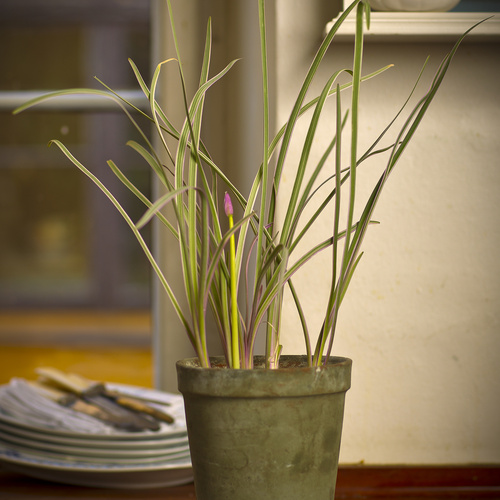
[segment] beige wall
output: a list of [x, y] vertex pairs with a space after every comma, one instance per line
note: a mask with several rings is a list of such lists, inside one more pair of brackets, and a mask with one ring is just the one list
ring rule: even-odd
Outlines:
[[[364, 256], [343, 305], [333, 353], [353, 358], [353, 386], [348, 394], [341, 459], [345, 463], [500, 463], [500, 373], [498, 359], [500, 348], [500, 266], [497, 253], [500, 242], [500, 167], [499, 46], [487, 44], [464, 44], [425, 121], [389, 182], [374, 217], [382, 223], [372, 227], [366, 240]], [[428, 53], [432, 55], [430, 77], [449, 44], [367, 44], [366, 48], [366, 71], [394, 62], [396, 68], [362, 88], [361, 109], [362, 116], [361, 149], [383, 128], [404, 98]], [[278, 35], [278, 87], [284, 90], [294, 74], [306, 72], [314, 33], [300, 38], [295, 33], [307, 30], [308, 19], [295, 15], [300, 9], [284, 9], [291, 1], [281, 0]], [[316, 332], [320, 325], [322, 309], [327, 296], [328, 282], [325, 271], [330, 266], [326, 255], [296, 279]], [[303, 352], [304, 347], [292, 306], [288, 306], [284, 329], [286, 352]], [[341, 44], [328, 53], [323, 76], [337, 68], [350, 65], [351, 47]], [[366, 196], [365, 179], [373, 182], [378, 177], [371, 174], [380, 165], [375, 162], [359, 169], [360, 187]], [[281, 123], [291, 107], [291, 94], [281, 93], [277, 112]], [[332, 128], [326, 123], [317, 145], [319, 150], [332, 138]], [[320, 240], [328, 236], [330, 222], [323, 219], [314, 235]], [[293, 158], [284, 179], [285, 192], [293, 180]], [[280, 206], [286, 208], [286, 192]]]
[[[341, 459], [342, 463], [500, 463], [499, 395], [500, 379], [497, 357], [500, 350], [499, 319], [499, 265], [498, 257], [500, 200], [498, 194], [500, 182], [498, 131], [500, 127], [498, 86], [499, 76], [499, 46], [471, 43], [462, 48], [449, 75], [407, 154], [390, 180], [374, 217], [383, 224], [372, 227], [366, 241], [365, 253], [342, 310], [333, 353], [353, 358], [353, 385], [348, 394]], [[360, 150], [383, 127], [404, 100], [426, 56], [431, 53], [433, 69], [450, 45], [414, 44], [367, 44], [365, 67], [367, 71], [391, 62], [397, 65], [389, 73], [363, 86], [361, 108], [363, 121]], [[290, 109], [298, 77], [306, 71], [325, 24], [332, 18], [332, 2], [312, 0], [304, 10], [304, 0], [277, 0], [276, 30], [275, 77], [279, 92], [275, 121], [282, 124]], [[158, 385], [173, 390], [176, 386], [173, 362], [187, 353], [182, 337], [161, 301], [157, 305], [156, 365]], [[325, 257], [296, 278], [313, 326], [318, 329], [328, 284], [325, 276], [329, 258]], [[283, 335], [287, 352], [303, 352], [303, 343], [290, 307], [286, 309]], [[328, 53], [323, 76], [341, 66], [351, 66], [350, 46], [342, 44]], [[368, 190], [363, 182], [374, 182], [380, 165], [372, 164], [360, 168], [360, 202]], [[286, 191], [293, 179], [293, 152], [285, 176], [280, 207], [286, 206]], [[329, 231], [329, 220], [322, 220], [314, 236], [321, 240]], [[331, 124], [324, 125], [317, 147], [332, 136]], [[183, 5], [192, 7], [198, 0], [183, 0]], [[213, 2], [220, 8], [224, 1]]]

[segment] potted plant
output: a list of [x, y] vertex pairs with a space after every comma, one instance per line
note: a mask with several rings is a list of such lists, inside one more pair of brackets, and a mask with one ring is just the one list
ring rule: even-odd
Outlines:
[[[15, 111], [19, 112], [44, 100], [73, 92], [101, 95], [117, 102], [140, 133], [144, 143], [129, 141], [128, 145], [149, 164], [164, 192], [157, 200], [148, 200], [111, 159], [107, 164], [126, 187], [148, 207], [140, 220], [135, 223], [106, 186], [59, 141], [51, 141], [103, 191], [130, 226], [170, 300], [197, 356], [177, 363], [179, 388], [184, 396], [195, 481], [198, 499], [312, 498], [320, 500], [334, 497], [345, 395], [350, 386], [351, 360], [331, 355], [340, 306], [362, 255], [362, 244], [381, 192], [436, 94], [463, 36], [442, 62], [431, 85], [412, 110], [405, 110], [411, 96], [367, 151], [358, 151], [358, 102], [362, 82], [385, 71], [389, 66], [367, 75], [362, 74], [364, 22], [369, 25], [370, 9], [367, 0], [356, 0], [344, 10], [322, 42], [301, 87], [289, 117], [274, 137], [270, 137], [265, 14], [265, 0], [256, 0], [260, 22], [263, 115], [262, 132], [264, 146], [260, 165], [256, 165], [254, 182], [247, 196], [240, 192], [213, 159], [201, 138], [204, 95], [233, 67], [234, 60], [215, 76], [210, 75], [211, 25], [209, 20], [199, 87], [190, 99], [187, 94], [170, 1], [167, 0], [178, 57], [159, 64], [148, 87], [132, 60], [131, 65], [139, 85], [150, 103], [150, 113], [142, 112], [105, 85], [105, 90], [77, 89], [57, 92], [32, 100]], [[295, 272], [324, 250], [331, 252], [332, 268], [330, 292], [320, 332], [311, 334], [292, 280]], [[179, 262], [183, 273], [186, 308], [169, 283], [139, 231], [153, 219], [178, 240]], [[345, 18], [356, 10], [356, 28], [352, 69], [337, 69], [323, 85], [321, 93], [313, 98], [306, 97], [323, 58]], [[169, 63], [178, 67], [186, 118], [178, 131], [156, 100], [155, 94], [162, 67]], [[276, 204], [285, 163], [297, 121], [307, 119], [308, 127], [283, 223], [276, 220]], [[281, 356], [280, 321], [285, 287], [290, 290], [304, 331], [305, 356]], [[386, 155], [386, 166], [359, 216], [355, 218], [357, 174], [364, 161], [375, 155]], [[307, 167], [318, 125], [328, 100], [335, 101], [335, 136], [314, 168]], [[298, 255], [299, 249], [315, 220], [326, 211], [331, 212], [332, 232], [329, 238]], [[148, 117], [158, 136], [159, 149], [155, 149], [134, 119], [133, 111]], [[211, 358], [207, 349], [207, 336], [219, 334], [224, 355]], [[382, 146], [392, 126], [405, 111], [406, 119], [402, 127]], [[258, 335], [266, 335], [265, 353], [257, 357], [254, 344]], [[349, 114], [343, 109], [340, 97], [343, 90], [351, 93]], [[217, 331], [207, 331], [207, 314], [212, 316]], [[328, 171], [328, 178], [318, 190], [320, 173]], [[342, 148], [349, 150], [349, 163], [343, 165]], [[312, 200], [318, 201], [312, 214], [305, 216]], [[175, 139], [176, 149], [170, 150], [166, 137]], [[349, 83], [336, 83], [341, 75], [349, 75]], [[344, 131], [350, 132], [346, 146], [343, 140]], [[166, 152], [168, 164], [161, 161]]]

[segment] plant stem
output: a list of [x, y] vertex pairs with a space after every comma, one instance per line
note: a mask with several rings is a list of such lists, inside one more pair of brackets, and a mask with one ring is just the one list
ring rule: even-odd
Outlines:
[[[236, 261], [235, 237], [234, 232], [230, 238], [229, 260], [230, 276], [231, 304], [231, 349], [232, 367], [236, 369], [240, 369], [239, 342], [239, 325], [237, 297], [237, 284]], [[230, 231], [234, 225], [232, 203], [229, 195], [226, 191], [224, 202], [226, 215], [228, 216]]]
[[[230, 239], [230, 274], [231, 282], [230, 280], [231, 292], [231, 312], [232, 334], [232, 352], [233, 368], [240, 368], [239, 351], [239, 337], [238, 318], [237, 295], [237, 282], [236, 277], [235, 254], [235, 237], [233, 233]], [[229, 215], [229, 228], [232, 229], [233, 225], [233, 216]]]

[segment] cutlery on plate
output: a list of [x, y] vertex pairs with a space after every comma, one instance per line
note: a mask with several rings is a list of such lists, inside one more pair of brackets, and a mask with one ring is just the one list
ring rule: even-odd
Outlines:
[[42, 376], [42, 380], [47, 381], [75, 394], [87, 401], [102, 405], [109, 409], [111, 404], [133, 412], [142, 417], [153, 417], [146, 420], [157, 422], [158, 420], [171, 424], [174, 422], [174, 418], [169, 414], [161, 409], [148, 403], [141, 399], [127, 395], [122, 394], [116, 390], [108, 390], [104, 383], [90, 380], [76, 374], [63, 372], [57, 369], [49, 367], [35, 369], [37, 373]]
[[41, 395], [61, 405], [72, 409], [76, 411], [96, 418], [118, 429], [131, 432], [135, 432], [144, 430], [144, 426], [138, 426], [135, 421], [131, 421], [106, 410], [101, 407], [80, 399], [77, 395], [61, 390], [38, 381], [28, 381], [28, 384]]
[[72, 373], [70, 377], [56, 369], [50, 368], [42, 368], [35, 371], [42, 377], [38, 381], [44, 384], [52, 386], [78, 396], [82, 400], [87, 403], [96, 406], [116, 419], [121, 421], [124, 427], [129, 427], [129, 431], [142, 431], [147, 430], [156, 431], [160, 429], [160, 425], [158, 421], [148, 415], [131, 410], [118, 404], [113, 400], [105, 396], [94, 391], [89, 391], [88, 394], [78, 381], [78, 377]]

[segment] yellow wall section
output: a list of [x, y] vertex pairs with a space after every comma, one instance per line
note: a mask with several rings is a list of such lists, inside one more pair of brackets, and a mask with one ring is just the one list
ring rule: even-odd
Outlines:
[[35, 368], [42, 366], [50, 366], [66, 371], [77, 373], [93, 380], [118, 382], [148, 387], [152, 387], [153, 381], [152, 355], [150, 345], [150, 316], [148, 311], [137, 312], [70, 311], [25, 311], [0, 313], [0, 383], [6, 383], [13, 377], [36, 379]]
[[152, 357], [150, 349], [140, 348], [107, 347], [91, 348], [84, 348], [21, 346], [0, 346], [0, 383], [6, 383], [13, 377], [32, 379], [36, 378], [35, 368], [42, 366], [51, 366], [66, 371], [76, 373], [94, 380], [118, 382], [147, 387], [152, 387]]

